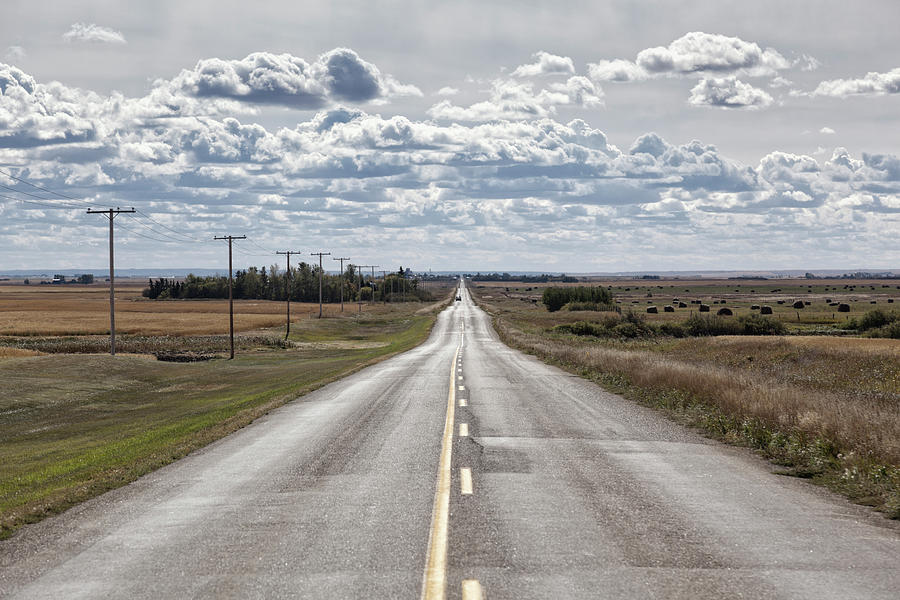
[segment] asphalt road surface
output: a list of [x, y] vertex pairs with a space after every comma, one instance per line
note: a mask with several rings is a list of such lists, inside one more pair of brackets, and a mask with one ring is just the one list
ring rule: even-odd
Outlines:
[[420, 347], [323, 388], [269, 414], [248, 427], [138, 481], [25, 529], [0, 545], [0, 598], [441, 598], [827, 598], [900, 598], [900, 526], [799, 480], [772, 474], [770, 467], [747, 452], [706, 440], [639, 406], [503, 345], [463, 288], [460, 301], [442, 313], [429, 340]]

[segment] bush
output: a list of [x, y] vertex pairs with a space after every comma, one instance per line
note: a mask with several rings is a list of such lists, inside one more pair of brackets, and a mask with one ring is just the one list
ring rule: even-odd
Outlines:
[[574, 287], [551, 287], [545, 288], [542, 297], [542, 301], [550, 312], [557, 311], [570, 302], [581, 302], [608, 305], [612, 305], [612, 295], [610, 291], [602, 287], [572, 286]]
[[785, 325], [777, 319], [764, 317], [758, 314], [752, 314], [745, 316], [739, 317], [738, 322], [741, 326], [743, 335], [783, 335], [787, 332]]
[[596, 324], [583, 321], [579, 321], [574, 323], [557, 325], [553, 330], [562, 333], [568, 333], [581, 336], [603, 336], [607, 334], [607, 330], [600, 324]]
[[859, 320], [856, 328], [860, 331], [867, 331], [873, 329], [881, 328], [898, 320], [898, 315], [893, 312], [886, 312], [880, 309], [874, 309], [866, 312]]
[[716, 316], [707, 316], [693, 315], [683, 324], [689, 335], [694, 336], [736, 335], [739, 335], [741, 330], [740, 324], [734, 320], [726, 319]]
[[900, 320], [896, 320], [879, 328], [869, 331], [868, 336], [873, 337], [883, 338], [900, 339]]
[[660, 334], [678, 338], [682, 338], [687, 336], [687, 332], [684, 326], [676, 323], [664, 323], [658, 326], [658, 331]]
[[610, 310], [609, 304], [603, 304], [595, 302], [569, 302], [563, 307], [569, 311], [606, 311]]

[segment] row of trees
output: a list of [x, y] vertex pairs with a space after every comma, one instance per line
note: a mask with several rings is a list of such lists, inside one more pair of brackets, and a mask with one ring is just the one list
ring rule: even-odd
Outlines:
[[[303, 262], [287, 271], [274, 266], [235, 271], [233, 283], [233, 297], [237, 299], [290, 300], [300, 302], [319, 302], [319, 266]], [[420, 287], [418, 278], [414, 277], [409, 269], [401, 268], [377, 280], [358, 272], [356, 267], [350, 264], [342, 275], [322, 273], [322, 298], [325, 303], [340, 302], [342, 287], [344, 301], [371, 300], [388, 302], [430, 300], [430, 294]], [[182, 281], [162, 278], [149, 280], [149, 285], [143, 292], [144, 297], [156, 299], [228, 298], [228, 276], [211, 276], [201, 277], [190, 274]]]

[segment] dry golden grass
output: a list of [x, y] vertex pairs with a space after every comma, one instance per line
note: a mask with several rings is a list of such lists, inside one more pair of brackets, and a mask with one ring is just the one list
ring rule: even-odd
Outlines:
[[29, 357], [42, 355], [43, 353], [37, 351], [25, 349], [0, 346], [0, 359], [10, 358]]
[[[93, 286], [68, 287], [44, 285], [40, 286], [0, 286], [0, 335], [87, 335], [109, 333], [109, 307], [108, 288]], [[142, 286], [131, 285], [116, 286], [116, 328], [118, 333], [138, 335], [208, 335], [228, 333], [228, 300], [214, 300], [149, 301], [141, 297]], [[285, 319], [285, 303], [259, 300], [235, 300], [235, 330], [248, 331], [283, 326]], [[318, 304], [291, 303], [292, 321], [318, 316]], [[362, 308], [366, 312], [383, 312], [391, 309], [379, 304]], [[339, 305], [325, 305], [325, 316], [338, 314]], [[344, 312], [356, 311], [356, 306], [348, 303]]]

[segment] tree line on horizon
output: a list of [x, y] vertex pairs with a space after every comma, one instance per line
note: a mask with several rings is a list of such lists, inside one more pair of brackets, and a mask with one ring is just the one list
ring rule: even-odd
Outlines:
[[[236, 270], [233, 279], [233, 298], [284, 301], [288, 299], [297, 302], [319, 302], [319, 266], [303, 262], [296, 266], [292, 266], [289, 272], [276, 266]], [[361, 280], [357, 267], [349, 265], [343, 274], [322, 273], [322, 301], [328, 303], [340, 302], [342, 286], [344, 301], [368, 300], [389, 301], [426, 301], [432, 299], [431, 294], [420, 287], [418, 278], [413, 276], [410, 270], [402, 267], [377, 281], [364, 274]], [[228, 277], [223, 275], [201, 276], [190, 274], [183, 280], [161, 278], [157, 279], [150, 278], [148, 287], [141, 294], [148, 299], [220, 299], [228, 297]]]

